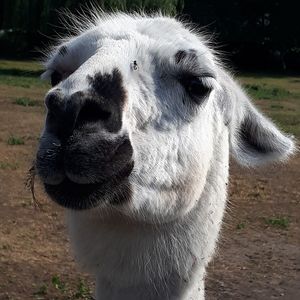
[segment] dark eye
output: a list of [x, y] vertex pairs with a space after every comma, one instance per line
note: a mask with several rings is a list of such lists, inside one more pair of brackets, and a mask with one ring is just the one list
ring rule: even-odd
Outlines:
[[58, 71], [54, 71], [51, 75], [51, 83], [52, 87], [56, 86], [58, 83], [62, 81], [62, 76]]
[[200, 104], [204, 98], [208, 96], [212, 89], [212, 88], [207, 82], [204, 77], [192, 76], [193, 75], [188, 75], [180, 78], [180, 81], [189, 96], [198, 104]]

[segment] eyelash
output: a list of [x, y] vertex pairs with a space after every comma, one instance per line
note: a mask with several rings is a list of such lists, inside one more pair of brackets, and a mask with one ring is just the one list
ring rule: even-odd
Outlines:
[[205, 98], [209, 95], [213, 88], [207, 81], [207, 77], [191, 75], [189, 74], [190, 75], [185, 75], [180, 77], [179, 80], [186, 92], [192, 100], [198, 104], [201, 104], [204, 98]]

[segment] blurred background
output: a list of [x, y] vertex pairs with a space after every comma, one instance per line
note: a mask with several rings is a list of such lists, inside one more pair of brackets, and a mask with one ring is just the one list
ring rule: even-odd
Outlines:
[[[221, 50], [228, 54], [227, 56], [239, 69], [256, 70], [300, 71], [300, 35], [299, 12], [296, 8], [296, 1], [290, 0], [228, 0], [224, 1], [214, 0], [101, 0], [97, 1], [93, 1], [106, 11], [115, 10], [129, 11], [142, 9], [147, 12], [153, 12], [158, 10], [171, 15], [183, 16], [187, 20], [197, 23], [207, 31], [213, 34], [215, 39]], [[49, 37], [53, 37], [58, 33], [63, 34], [66, 30], [61, 26], [56, 10], [63, 7], [74, 11], [84, 6], [85, 1], [75, 0], [1, 0], [0, 5], [0, 57], [30, 58], [39, 56], [35, 49], [44, 47], [49, 41]]]
[[[64, 219], [64, 211], [47, 198], [37, 180], [35, 187], [36, 202], [29, 191], [28, 171], [34, 159], [45, 117], [44, 96], [50, 86], [48, 82], [39, 79], [43, 67], [37, 62], [41, 56], [39, 49], [44, 49], [51, 45], [58, 34], [63, 35], [68, 31], [59, 20], [58, 11], [66, 8], [75, 13], [86, 5], [89, 1], [69, 0], [0, 0], [0, 300], [17, 300], [38, 299], [42, 300], [93, 299], [94, 279], [81, 271], [75, 263], [70, 247]], [[287, 163], [255, 169], [244, 169], [231, 162], [230, 169], [229, 200], [217, 254], [209, 267], [206, 282], [206, 300], [229, 300], [242, 299], [265, 300], [269, 299], [300, 300], [300, 157], [298, 153]], [[203, 28], [212, 39], [217, 50], [221, 52], [227, 66], [234, 71], [237, 79], [258, 107], [282, 129], [299, 140], [300, 136], [300, 36], [299, 4], [291, 0], [100, 0], [92, 1], [106, 11], [130, 11], [142, 9], [147, 12], [161, 11], [194, 23]]]

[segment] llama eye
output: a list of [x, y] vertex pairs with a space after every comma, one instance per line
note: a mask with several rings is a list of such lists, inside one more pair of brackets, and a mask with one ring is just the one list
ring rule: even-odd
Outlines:
[[207, 95], [211, 90], [211, 88], [205, 85], [201, 79], [197, 78], [193, 79], [191, 79], [186, 88], [189, 93], [196, 96], [203, 97]]
[[181, 84], [183, 85], [185, 89], [188, 94], [197, 104], [201, 103], [203, 98], [208, 96], [212, 89], [212, 87], [206, 82], [205, 78], [194, 76], [188, 76], [180, 79]]
[[56, 86], [58, 83], [62, 81], [62, 76], [58, 71], [54, 71], [51, 75], [51, 83], [52, 87]]

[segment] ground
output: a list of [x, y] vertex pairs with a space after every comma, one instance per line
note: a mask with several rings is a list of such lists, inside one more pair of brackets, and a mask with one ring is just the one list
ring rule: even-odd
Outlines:
[[[37, 185], [36, 193], [40, 206], [34, 205], [29, 191], [25, 189], [26, 174], [31, 165], [37, 146], [45, 114], [43, 103], [43, 96], [48, 87], [48, 83], [40, 82], [37, 78], [41, 68], [36, 63], [27, 62], [0, 61], [0, 248], [0, 300], [9, 299], [90, 299], [93, 288], [93, 278], [79, 271], [73, 260], [65, 228], [63, 210], [48, 200], [41, 188]], [[216, 257], [209, 266], [206, 283], [207, 300], [220, 299], [280, 299], [293, 300], [300, 299], [300, 175], [300, 155], [297, 155], [286, 164], [257, 169], [243, 169], [232, 162], [228, 206]], [[248, 74], [239, 77], [247, 90], [254, 97], [256, 104], [282, 128], [300, 138], [300, 78]]]

